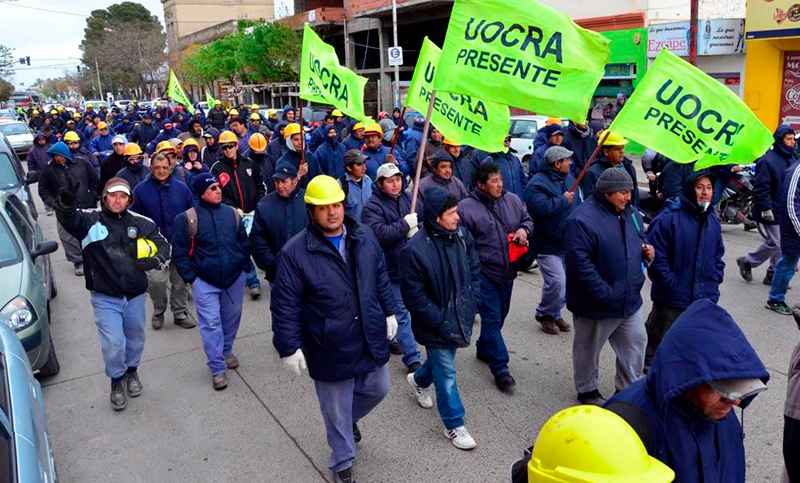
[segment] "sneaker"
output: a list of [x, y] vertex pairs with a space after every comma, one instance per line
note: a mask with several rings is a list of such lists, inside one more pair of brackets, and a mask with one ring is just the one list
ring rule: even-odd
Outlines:
[[261, 292], [260, 285], [254, 285], [256, 286], [249, 287], [249, 291], [251, 300], [256, 300], [260, 298], [261, 294]]
[[409, 384], [413, 388], [418, 403], [420, 407], [428, 409], [433, 407], [433, 402], [428, 390], [418, 385], [414, 377], [414, 373], [407, 374], [407, 380]]
[[505, 393], [510, 393], [516, 385], [516, 380], [508, 373], [506, 373], [495, 377], [495, 383], [499, 390]]
[[539, 317], [537, 315], [536, 320], [540, 322], [543, 331], [548, 334], [555, 335], [559, 334], [559, 329], [555, 323], [552, 317], [549, 316]]
[[747, 282], [752, 282], [753, 280], [752, 271], [752, 267], [746, 262], [745, 257], [739, 257], [736, 261], [739, 268], [740, 274], [743, 279]]
[[174, 317], [174, 324], [180, 327], [187, 329], [194, 328], [197, 324], [194, 318], [189, 312], [185, 312], [185, 313], [178, 315]]
[[357, 483], [352, 473], [352, 466], [343, 470], [336, 472], [332, 475], [334, 476], [333, 481], [335, 483]]
[[133, 398], [138, 397], [142, 394], [143, 390], [143, 386], [139, 380], [137, 371], [134, 370], [133, 372], [126, 373], [125, 377], [125, 381], [127, 388], [127, 395]]
[[114, 410], [119, 411], [124, 410], [127, 405], [126, 387], [125, 378], [117, 380], [112, 379], [111, 385], [110, 402]]
[[466, 429], [464, 425], [450, 430], [445, 428], [444, 434], [452, 443], [456, 448], [464, 450], [472, 449], [476, 447], [476, 443], [470, 434]]
[[212, 383], [215, 390], [224, 390], [228, 384], [227, 377], [225, 373], [220, 373], [222, 374], [213, 375]]
[[762, 282], [764, 285], [771, 286], [773, 278], [774, 272], [774, 271], [768, 269], [764, 278]]
[[78, 263], [74, 264], [74, 272], [76, 276], [83, 276], [84, 274], [83, 264], [81, 263]]
[[360, 431], [356, 423], [354, 421], [353, 425], [353, 429], [354, 443], [358, 443], [362, 440], [362, 436]]
[[225, 356], [224, 356], [227, 368], [234, 369], [238, 367], [239, 367], [239, 362], [237, 357], [233, 354], [229, 354]]
[[53, 210], [47, 210], [46, 213], [47, 216], [53, 216], [54, 212]]
[[766, 304], [766, 308], [773, 311], [783, 315], [792, 315], [792, 310], [785, 302], [779, 301], [768, 301]]
[[570, 332], [571, 330], [571, 325], [566, 321], [562, 318], [558, 317], [560, 318], [554, 320], [555, 325], [556, 325], [561, 332]]
[[163, 314], [159, 316], [155, 315], [151, 318], [151, 324], [153, 329], [155, 330], [159, 330], [163, 327], [164, 323], [164, 318]]
[[403, 352], [399, 345], [400, 344], [395, 341], [394, 341], [390, 343], [389, 348], [391, 354], [397, 355], [401, 355], [404, 353]]
[[579, 393], [577, 397], [578, 402], [585, 405], [590, 405], [601, 406], [607, 401], [597, 389], [595, 390], [585, 393]]
[[418, 361], [415, 361], [408, 365], [407, 368], [408, 373], [414, 373], [421, 368], [422, 364]]

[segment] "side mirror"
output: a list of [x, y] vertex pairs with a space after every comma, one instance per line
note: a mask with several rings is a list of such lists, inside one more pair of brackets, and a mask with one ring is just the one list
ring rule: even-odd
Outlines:
[[35, 171], [30, 171], [32, 172], [27, 172], [26, 177], [26, 184], [29, 185], [36, 183], [39, 181], [39, 172]]
[[37, 245], [35, 249], [30, 252], [31, 256], [34, 260], [40, 256], [50, 254], [58, 250], [58, 244], [56, 241], [46, 240]]

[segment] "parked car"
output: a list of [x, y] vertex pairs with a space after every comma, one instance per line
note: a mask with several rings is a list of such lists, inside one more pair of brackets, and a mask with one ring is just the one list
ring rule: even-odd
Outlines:
[[154, 106], [154, 103], [151, 101], [137, 101], [137, 105], [138, 105], [140, 111], [148, 110]]
[[41, 386], [34, 376], [23, 347], [13, 330], [5, 324], [0, 324], [0, 404], [0, 443], [3, 456], [3, 481], [18, 483], [56, 483], [58, 479], [54, 454], [47, 422]]
[[32, 369], [45, 377], [59, 373], [59, 364], [50, 331], [50, 300], [58, 294], [48, 254], [58, 250], [58, 243], [45, 239], [39, 225], [30, 215], [25, 205], [13, 194], [0, 191], [0, 277], [4, 282], [0, 287], [0, 321], [14, 330], [27, 354]]
[[14, 151], [13, 147], [7, 138], [0, 131], [0, 190], [8, 191], [16, 195], [22, 202], [26, 204], [34, 219], [38, 218], [38, 213], [34, 204], [30, 191], [29, 185], [38, 182], [38, 173], [32, 172], [26, 174], [21, 161]]
[[0, 132], [4, 135], [11, 145], [14, 151], [21, 159], [26, 159], [28, 151], [33, 147], [34, 138], [28, 127], [25, 123], [17, 121], [8, 122], [0, 121]]
[[113, 106], [117, 107], [124, 111], [130, 103], [132, 101], [130, 100], [121, 99], [119, 100], [114, 101]]
[[0, 109], [0, 122], [7, 121], [20, 121], [20, 116], [12, 109]]
[[200, 107], [206, 114], [210, 108], [214, 106], [209, 106], [209, 105], [207, 101], [202, 101], [198, 103]]
[[[511, 117], [509, 133], [512, 137], [511, 142], [511, 148], [517, 151], [516, 155], [524, 165], [526, 170], [531, 156], [533, 155], [533, 142], [539, 130], [545, 127], [549, 117], [541, 115], [522, 115]], [[562, 126], [567, 126], [569, 121], [562, 118]]]
[[95, 110], [100, 110], [98, 109], [102, 106], [109, 108], [111, 107], [109, 103], [107, 101], [103, 100], [86, 100], [83, 104], [83, 108], [85, 109], [87, 105], [91, 104]]

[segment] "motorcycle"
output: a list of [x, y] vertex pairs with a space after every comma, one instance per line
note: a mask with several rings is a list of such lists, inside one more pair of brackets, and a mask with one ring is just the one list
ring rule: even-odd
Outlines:
[[729, 224], [744, 224], [745, 231], [750, 231], [757, 228], [762, 237], [767, 238], [761, 227], [751, 219], [754, 201], [753, 186], [755, 175], [755, 164], [743, 165], [739, 173], [733, 173], [724, 183], [721, 197], [717, 205], [717, 212], [721, 222]]

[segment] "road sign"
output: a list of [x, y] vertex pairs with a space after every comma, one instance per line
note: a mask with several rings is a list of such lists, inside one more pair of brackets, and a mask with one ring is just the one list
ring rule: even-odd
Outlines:
[[403, 52], [402, 47], [390, 47], [388, 50], [389, 66], [403, 66]]

